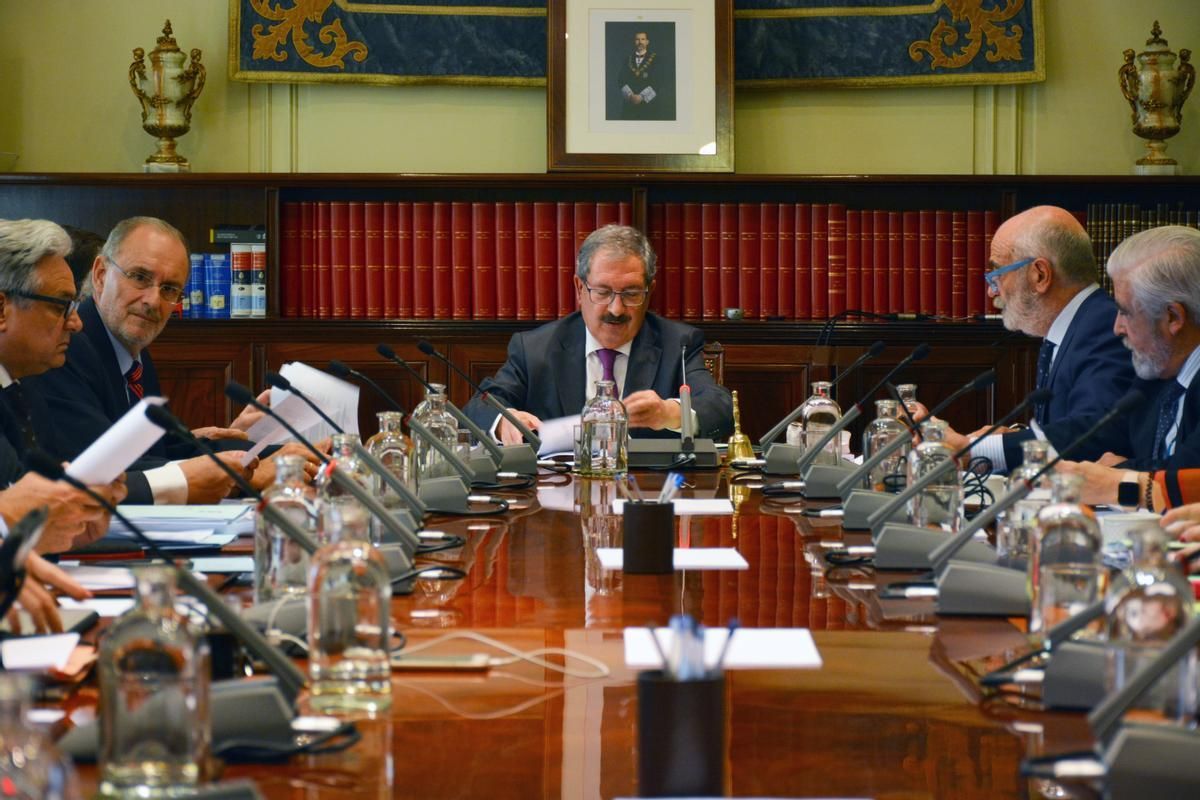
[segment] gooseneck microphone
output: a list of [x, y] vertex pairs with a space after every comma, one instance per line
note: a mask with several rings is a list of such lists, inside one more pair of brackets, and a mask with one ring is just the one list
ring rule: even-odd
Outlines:
[[354, 377], [368, 385], [396, 411], [404, 414], [404, 409], [394, 398], [367, 375], [350, 367], [340, 360], [331, 360], [328, 364], [329, 371], [336, 376], [343, 378]]
[[888, 381], [886, 388], [890, 397], [897, 405], [898, 413], [902, 416], [902, 420], [919, 442], [924, 442], [924, 435], [920, 426], [912, 415], [900, 394], [896, 386], [892, 383]]
[[279, 422], [289, 434], [313, 453], [323, 463], [328, 457], [317, 448], [293, 426], [284, 418], [268, 406], [260, 402], [247, 387], [235, 382], [229, 382], [225, 388], [225, 393], [233, 402], [249, 405]]
[[464, 380], [474, 390], [480, 394], [482, 400], [490, 405], [514, 427], [518, 430], [536, 452], [541, 446], [541, 439], [503, 405], [500, 401], [484, 390], [462, 370], [458, 367], [444, 355], [437, 351], [429, 342], [422, 340], [417, 345], [421, 352], [431, 357], [436, 358], [444, 363]]

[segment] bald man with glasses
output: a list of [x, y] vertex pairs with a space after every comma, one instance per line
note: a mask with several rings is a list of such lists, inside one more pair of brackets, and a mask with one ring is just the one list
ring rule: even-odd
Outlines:
[[[655, 276], [656, 258], [643, 233], [628, 226], [608, 225], [592, 233], [579, 248], [574, 282], [580, 311], [530, 331], [515, 335], [509, 344], [507, 361], [495, 376], [484, 381], [481, 387], [509, 407], [525, 424], [536, 430], [546, 420], [580, 413], [597, 380], [612, 380], [628, 412], [631, 436], [644, 438], [677, 436], [682, 423], [678, 394], [683, 377], [682, 361], [684, 349], [697, 435], [706, 438], [727, 438], [732, 430], [732, 404], [729, 392], [715, 383], [703, 363], [703, 333], [697, 329], [647, 312]], [[507, 444], [521, 441], [521, 434], [476, 395], [464, 409], [480, 427], [495, 426], [496, 437]]]

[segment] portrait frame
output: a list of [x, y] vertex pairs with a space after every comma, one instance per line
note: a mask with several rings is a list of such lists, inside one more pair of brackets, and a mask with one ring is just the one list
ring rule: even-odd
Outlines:
[[[635, 0], [565, 0], [548, 4], [547, 138], [549, 171], [651, 172], [731, 172], [734, 168], [733, 137], [733, 101], [732, 0], [656, 0], [651, 11]], [[632, 110], [617, 114], [614, 90], [630, 99], [629, 80], [621, 84], [623, 62], [613, 54], [637, 52], [630, 32], [642, 26], [652, 32], [649, 51], [654, 69], [642, 74], [650, 90], [645, 108], [660, 112], [658, 118], [635, 117]]]

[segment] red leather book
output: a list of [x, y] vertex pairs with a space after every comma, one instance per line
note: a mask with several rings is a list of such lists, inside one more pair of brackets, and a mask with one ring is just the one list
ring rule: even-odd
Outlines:
[[576, 235], [574, 217], [574, 204], [570, 202], [557, 202], [556, 207], [556, 233], [557, 263], [556, 277], [557, 291], [557, 317], [565, 316], [576, 310], [576, 302], [573, 279], [575, 270], [574, 260]]
[[556, 207], [554, 202], [534, 202], [534, 314], [536, 319], [547, 320], [556, 318], [558, 309], [557, 278], [557, 242]]
[[[984, 272], [988, 270], [991, 257], [991, 243], [999, 224], [999, 216], [997, 211], [985, 210], [983, 216], [983, 232]], [[976, 295], [978, 305], [984, 314], [995, 313], [995, 307], [987, 295], [986, 282], [981, 279], [977, 284], [968, 287], [968, 291]]]
[[366, 264], [365, 268], [366, 318], [379, 319], [384, 316], [384, 249], [383, 245], [384, 209], [383, 202], [364, 202], [365, 216], [365, 236]]
[[812, 204], [811, 251], [812, 251], [811, 270], [812, 318], [822, 320], [829, 317], [829, 273], [828, 250], [828, 226], [829, 206], [825, 204]]
[[433, 290], [433, 319], [451, 319], [453, 314], [453, 219], [451, 203], [435, 201], [433, 205], [433, 255], [432, 268]]
[[759, 229], [760, 207], [758, 203], [740, 203], [738, 227], [739, 231], [739, 303], [746, 319], [755, 319], [759, 317], [760, 267], [760, 246]]
[[497, 248], [495, 239], [496, 227], [496, 204], [491, 202], [475, 202], [471, 204], [472, 216], [472, 242], [471, 263], [473, 264], [471, 294], [473, 298], [474, 313], [473, 319], [497, 319], [497, 273], [496, 264]]
[[649, 230], [647, 232], [648, 239], [656, 257], [656, 276], [654, 288], [650, 300], [650, 309], [656, 313], [662, 315], [665, 307], [665, 282], [662, 271], [662, 259], [665, 254], [665, 206], [662, 202], [649, 205], [647, 222]]
[[382, 313], [384, 318], [393, 319], [399, 315], [399, 281], [398, 277], [399, 263], [399, 203], [392, 201], [383, 203], [382, 236]]
[[936, 274], [935, 270], [936, 260], [935, 214], [933, 210], [921, 209], [919, 213], [919, 306], [915, 310], [925, 314], [933, 314], [936, 306]]
[[720, 291], [720, 205], [715, 203], [703, 203], [701, 207], [701, 315], [703, 319], [713, 320], [721, 318]]
[[496, 270], [495, 281], [497, 318], [508, 320], [517, 319], [516, 236], [516, 208], [513, 202], [497, 202], [495, 206], [495, 256]]
[[282, 315], [289, 318], [299, 317], [300, 289], [300, 219], [301, 211], [299, 203], [289, 202], [282, 204], [280, 211], [280, 247], [279, 251], [280, 265], [279, 273], [282, 290]]
[[574, 207], [574, 253], [577, 254], [584, 241], [596, 228], [596, 202], [575, 202]]
[[719, 304], [720, 313], [723, 314], [725, 308], [739, 308], [738, 257], [739, 253], [738, 206], [734, 203], [720, 203], [719, 234], [719, 269], [720, 281]]
[[874, 236], [874, 211], [861, 211], [860, 261], [861, 266], [860, 293], [857, 308], [863, 311], [874, 312], [874, 286], [875, 276], [874, 249], [875, 245]]
[[472, 319], [473, 257], [474, 244], [473, 223], [473, 208], [470, 202], [453, 202], [451, 206], [451, 277], [452, 281], [451, 306], [453, 319]]
[[963, 289], [966, 304], [965, 313], [970, 316], [983, 313], [983, 308], [979, 301], [981, 297], [975, 290], [976, 285], [984, 285], [984, 266], [987, 261], [987, 255], [984, 251], [983, 220], [983, 211], [971, 210], [967, 212], [967, 254], [966, 283]]
[[352, 200], [349, 204], [349, 284], [348, 317], [361, 319], [367, 316], [366, 238], [365, 221], [365, 203]]
[[315, 317], [316, 310], [316, 203], [309, 201], [301, 202], [300, 241], [300, 283], [299, 316], [304, 317]]
[[528, 320], [535, 318], [535, 293], [536, 280], [535, 275], [535, 217], [534, 204], [530, 202], [519, 202], [515, 204], [516, 258], [516, 301], [517, 319]]
[[598, 228], [610, 224], [620, 224], [620, 211], [618, 202], [596, 202], [596, 227]]
[[790, 320], [795, 318], [795, 206], [790, 203], [781, 203], [778, 207], [777, 223], [778, 229], [778, 243], [777, 254], [778, 274], [776, 290], [777, 298], [777, 314], [784, 319]]
[[958, 317], [964, 316], [966, 307], [967, 258], [967, 220], [965, 211], [955, 211], [952, 215], [952, 269], [949, 275], [939, 276], [938, 289], [939, 306], [938, 313]]
[[411, 319], [415, 317], [414, 261], [414, 204], [410, 202], [399, 202], [397, 206], [397, 250], [398, 256], [397, 279], [397, 315], [403, 319]]
[[891, 264], [890, 259], [890, 213], [883, 210], [874, 210], [873, 214], [874, 258], [872, 311], [877, 314], [889, 313], [890, 305]]
[[683, 209], [681, 203], [665, 203], [665, 231], [664, 250], [659, 265], [659, 280], [664, 281], [664, 315], [672, 319], [680, 319], [682, 312], [682, 289], [683, 227]]
[[632, 205], [628, 202], [620, 202], [618, 205], [618, 223], [622, 225], [628, 226], [632, 225]]
[[414, 290], [413, 301], [413, 319], [433, 319], [433, 311], [434, 204], [430, 202], [415, 202], [413, 206], [413, 240], [414, 244], [413, 271]]
[[951, 226], [951, 212], [947, 210], [938, 210], [935, 214], [935, 254], [934, 287], [935, 300], [933, 309], [929, 313], [941, 313], [939, 300], [943, 299], [938, 295], [937, 288], [940, 284], [941, 276], [950, 274], [952, 257]]
[[683, 319], [692, 321], [701, 319], [702, 307], [702, 283], [701, 270], [702, 248], [702, 210], [699, 203], [684, 203], [683, 207], [682, 228], [683, 239], [682, 248], [682, 274], [681, 278], [682, 315]]
[[889, 270], [888, 275], [888, 312], [893, 313], [898, 313], [904, 310], [904, 224], [902, 212], [894, 211], [888, 211]]
[[759, 317], [763, 319], [778, 316], [778, 278], [779, 274], [778, 259], [778, 225], [779, 207], [777, 203], [764, 202], [759, 205]]
[[860, 309], [859, 303], [861, 288], [861, 224], [862, 212], [855, 210], [846, 210], [846, 241], [845, 245], [846, 253], [845, 257], [846, 271], [846, 309]]
[[332, 318], [339, 319], [349, 318], [350, 286], [349, 264], [351, 255], [350, 250], [350, 208], [348, 202], [335, 201], [330, 204], [330, 224], [332, 244], [332, 306], [330, 311]]
[[812, 206], [807, 203], [800, 203], [795, 205], [795, 287], [794, 298], [795, 319], [806, 320], [812, 318], [812, 273], [811, 269], [812, 259]]
[[330, 318], [332, 314], [332, 212], [331, 202], [321, 201], [316, 203], [315, 248], [315, 312], [314, 316], [321, 318]]
[[903, 244], [903, 269], [902, 312], [915, 313], [920, 312], [920, 276], [919, 211], [905, 211], [902, 218]]
[[846, 207], [841, 204], [828, 204], [828, 316], [835, 316], [846, 310], [847, 290], [847, 232]]

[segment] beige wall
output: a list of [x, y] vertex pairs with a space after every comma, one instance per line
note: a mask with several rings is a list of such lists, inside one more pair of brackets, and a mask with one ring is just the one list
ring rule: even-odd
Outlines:
[[[152, 49], [164, 18], [170, 16], [182, 48], [202, 48], [209, 71], [208, 85], [194, 112], [194, 130], [181, 140], [180, 149], [200, 171], [539, 172], [545, 169], [545, 90], [460, 87], [293, 86], [234, 83], [226, 79], [228, 0], [0, 0], [0, 28], [7, 44], [0, 52], [0, 151], [18, 152], [19, 171], [137, 171], [153, 143], [141, 129], [136, 102], [124, 80], [134, 46]], [[1173, 48], [1200, 48], [1200, 4], [1195, 0], [1046, 0], [1047, 82], [1022, 86], [936, 89], [742, 91], [736, 101], [736, 159], [739, 172], [816, 173], [1126, 173], [1143, 147], [1129, 129], [1129, 112], [1114, 79], [1124, 47], [1141, 47], [1156, 16]], [[1200, 97], [1187, 105], [1184, 131], [1169, 144], [1187, 175], [1200, 171]]]

